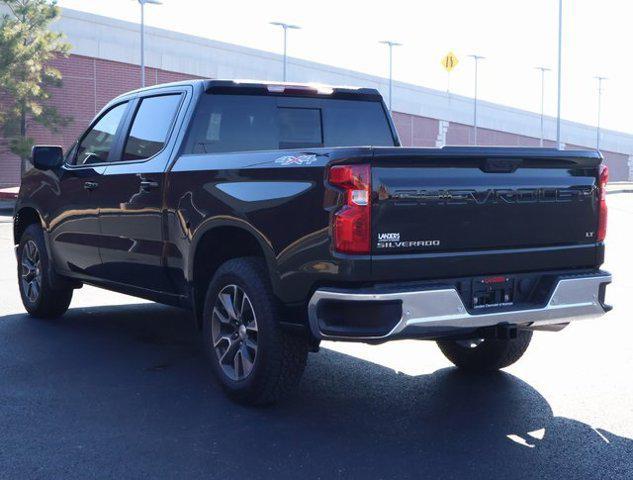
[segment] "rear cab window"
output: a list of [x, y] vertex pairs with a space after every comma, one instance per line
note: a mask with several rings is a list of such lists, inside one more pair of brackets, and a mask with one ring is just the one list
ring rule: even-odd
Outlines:
[[381, 102], [365, 100], [256, 95], [205, 94], [199, 102], [190, 127], [184, 152], [197, 154], [248, 151], [349, 146], [394, 146], [395, 142], [386, 112]]
[[323, 146], [322, 122], [321, 109], [315, 108], [298, 108], [278, 107], [276, 112], [277, 116], [279, 132], [279, 148], [294, 148], [317, 147]]

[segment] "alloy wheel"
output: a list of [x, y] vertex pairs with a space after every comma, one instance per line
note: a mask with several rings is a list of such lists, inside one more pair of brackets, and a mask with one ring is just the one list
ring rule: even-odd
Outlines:
[[224, 373], [231, 379], [236, 381], [245, 379], [252, 372], [257, 356], [257, 319], [251, 301], [243, 289], [236, 285], [232, 284], [226, 286], [219, 292], [212, 312], [211, 339], [213, 347]]
[[21, 258], [21, 279], [24, 293], [30, 302], [35, 303], [38, 299], [41, 291], [42, 277], [41, 259], [39, 250], [36, 244], [33, 240], [28, 240], [23, 247]]

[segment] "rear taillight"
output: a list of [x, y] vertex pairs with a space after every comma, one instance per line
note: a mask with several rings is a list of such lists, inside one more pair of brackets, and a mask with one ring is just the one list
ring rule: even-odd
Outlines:
[[344, 203], [334, 214], [332, 224], [333, 241], [335, 250], [343, 253], [360, 254], [368, 254], [370, 250], [371, 224], [371, 170], [369, 165], [343, 165], [330, 167], [328, 180], [330, 184], [344, 190]]
[[599, 184], [599, 188], [598, 192], [599, 196], [599, 219], [597, 237], [597, 242], [603, 242], [606, 237], [608, 213], [606, 199], [606, 191], [609, 175], [609, 171], [606, 165], [600, 165]]

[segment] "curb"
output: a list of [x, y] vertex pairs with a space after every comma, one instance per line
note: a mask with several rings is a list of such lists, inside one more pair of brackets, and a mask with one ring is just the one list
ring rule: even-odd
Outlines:
[[613, 182], [609, 182], [607, 186], [607, 194], [631, 193], [633, 193], [633, 181], [615, 181]]
[[9, 188], [4, 188], [0, 189], [0, 214], [3, 216], [12, 215], [15, 203], [17, 199], [18, 195], [19, 187], [11, 187]]
[[14, 201], [17, 199], [18, 195], [18, 189], [17, 187], [14, 187], [10, 188], [6, 188], [0, 189], [0, 200], [5, 200]]
[[0, 215], [4, 216], [8, 215], [12, 215], [13, 213], [15, 203], [15, 199], [14, 198], [5, 200], [3, 197], [0, 197]]

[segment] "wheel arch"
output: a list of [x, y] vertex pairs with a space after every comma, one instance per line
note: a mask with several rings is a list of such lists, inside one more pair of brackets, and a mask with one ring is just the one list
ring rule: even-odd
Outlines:
[[35, 207], [31, 205], [25, 205], [17, 208], [14, 216], [13, 229], [14, 243], [17, 255], [19, 243], [23, 234], [30, 225], [39, 225], [42, 229], [43, 238], [47, 256], [49, 260], [50, 264], [47, 274], [52, 285], [61, 288], [80, 288], [82, 283], [61, 276], [55, 271], [51, 243], [44, 218], [39, 210]]
[[275, 257], [271, 244], [262, 233], [253, 228], [250, 224], [236, 219], [221, 219], [223, 220], [210, 221], [198, 228], [192, 239], [186, 266], [186, 277], [191, 287], [192, 304], [197, 326], [201, 327], [201, 317], [206, 290], [210, 280], [219, 266], [230, 259], [242, 257], [258, 257], [263, 258], [266, 264], [268, 273], [274, 288], [278, 284], [276, 276]]
[[37, 209], [31, 206], [25, 206], [18, 209], [14, 215], [13, 228], [14, 245], [18, 245], [25, 230], [32, 224], [38, 224], [44, 228], [41, 215]]

